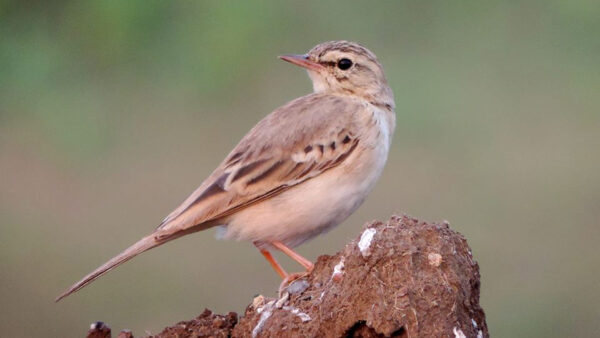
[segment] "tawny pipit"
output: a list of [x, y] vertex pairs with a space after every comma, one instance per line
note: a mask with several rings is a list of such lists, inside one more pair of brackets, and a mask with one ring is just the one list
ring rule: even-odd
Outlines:
[[181, 236], [220, 225], [223, 238], [252, 241], [283, 279], [288, 279], [289, 275], [273, 258], [268, 249], [277, 248], [311, 271], [312, 263], [290, 249], [342, 222], [362, 203], [380, 176], [386, 161], [395, 126], [394, 99], [381, 67], [374, 54], [359, 44], [345, 41], [333, 41], [317, 45], [305, 55], [284, 55], [281, 59], [305, 68], [313, 82], [314, 93], [296, 99], [277, 109], [259, 122], [241, 141], [209, 177], [184, 202], [165, 218], [157, 229], [79, 281], [58, 297], [57, 301], [78, 290], [110, 270], [143, 252]]

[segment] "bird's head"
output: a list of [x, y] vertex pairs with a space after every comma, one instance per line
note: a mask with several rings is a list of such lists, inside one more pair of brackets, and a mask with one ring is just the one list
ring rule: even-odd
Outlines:
[[279, 56], [284, 60], [307, 69], [309, 75], [313, 83], [315, 93], [337, 93], [358, 96], [376, 104], [387, 105], [393, 109], [394, 105], [393, 93], [389, 87], [382, 68], [375, 55], [366, 48], [354, 42], [342, 41], [330, 41], [315, 46], [307, 54], [294, 54]]

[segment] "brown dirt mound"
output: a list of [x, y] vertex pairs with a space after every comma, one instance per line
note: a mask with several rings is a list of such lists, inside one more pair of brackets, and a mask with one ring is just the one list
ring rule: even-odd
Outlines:
[[[238, 323], [237, 314], [216, 315], [207, 310], [194, 320], [179, 323], [165, 329], [155, 337], [440, 337], [489, 337], [484, 313], [479, 304], [480, 279], [479, 270], [464, 237], [449, 228], [448, 224], [428, 224], [407, 216], [399, 217], [394, 216], [387, 223], [375, 222], [367, 224], [364, 231], [336, 255], [319, 257], [311, 274], [293, 282], [279, 299], [257, 296]], [[107, 335], [95, 335], [92, 337], [110, 337], [110, 328]], [[88, 336], [98, 333], [91, 329]]]

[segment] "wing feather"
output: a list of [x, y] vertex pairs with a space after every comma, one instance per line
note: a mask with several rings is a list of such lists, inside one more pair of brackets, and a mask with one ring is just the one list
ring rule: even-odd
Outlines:
[[167, 217], [159, 227], [157, 238], [164, 238], [199, 224], [219, 220], [248, 206], [280, 193], [291, 187], [314, 177], [340, 164], [354, 152], [360, 141], [357, 125], [359, 110], [366, 108], [360, 103], [348, 97], [320, 94], [312, 94], [293, 101], [272, 113], [260, 122], [248, 133], [210, 177], [176, 209]]

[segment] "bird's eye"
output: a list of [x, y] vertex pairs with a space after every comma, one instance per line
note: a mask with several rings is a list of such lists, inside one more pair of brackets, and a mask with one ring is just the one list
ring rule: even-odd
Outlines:
[[348, 69], [353, 65], [352, 61], [346, 58], [345, 58], [338, 60], [338, 65], [337, 65], [339, 69], [343, 70], [347, 70]]

